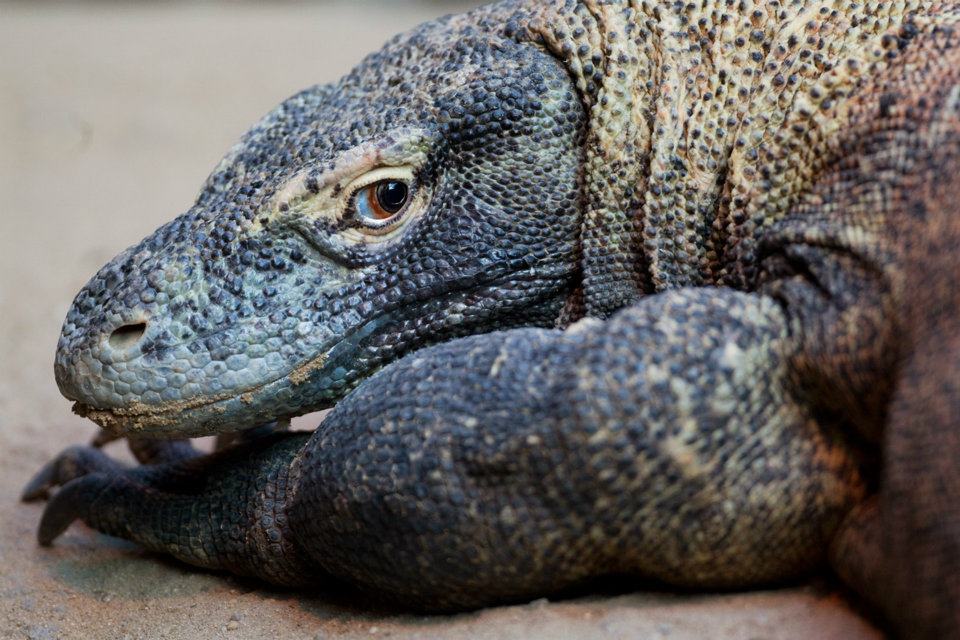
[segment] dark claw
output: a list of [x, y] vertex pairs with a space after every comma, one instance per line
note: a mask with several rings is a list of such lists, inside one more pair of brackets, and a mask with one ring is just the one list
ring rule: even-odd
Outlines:
[[104, 429], [101, 429], [90, 442], [90, 446], [100, 449], [112, 442], [119, 440], [123, 437], [115, 432]]
[[154, 465], [180, 462], [198, 457], [203, 454], [194, 447], [188, 439], [168, 440], [155, 440], [136, 438], [128, 438], [128, 446], [131, 452], [140, 464], [147, 465]]
[[107, 476], [100, 474], [93, 474], [77, 478], [68, 482], [57, 492], [46, 506], [36, 535], [40, 546], [50, 546], [56, 538], [60, 536], [74, 520], [81, 518], [88, 508], [93, 496], [97, 495], [109, 480]]
[[77, 478], [96, 472], [118, 472], [124, 468], [98, 449], [88, 446], [75, 445], [68, 448], [41, 468], [25, 486], [21, 495], [21, 501], [28, 502], [41, 500], [49, 498], [51, 489], [64, 485]]
[[283, 419], [274, 421], [255, 427], [237, 432], [232, 432], [222, 433], [217, 436], [215, 450], [221, 450], [234, 445], [248, 443], [272, 434], [289, 431], [290, 427], [290, 419]]
[[94, 449], [74, 446], [45, 468], [27, 490], [35, 495], [54, 485], [61, 485], [47, 503], [36, 534], [39, 545], [48, 547], [77, 519], [101, 533], [129, 540], [149, 550], [166, 553], [184, 561], [207, 568], [223, 568], [242, 575], [260, 576], [281, 584], [299, 585], [312, 583], [318, 572], [299, 549], [287, 525], [285, 510], [288, 469], [309, 436], [307, 434], [278, 434], [197, 459], [125, 469]]

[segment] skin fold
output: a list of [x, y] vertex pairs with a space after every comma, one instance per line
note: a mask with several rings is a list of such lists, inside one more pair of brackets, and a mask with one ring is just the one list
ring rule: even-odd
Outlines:
[[[960, 116], [958, 5], [939, 3], [513, 1], [434, 21], [392, 40], [336, 84], [312, 87], [286, 100], [252, 128], [213, 171], [192, 208], [107, 264], [78, 295], [65, 321], [54, 366], [59, 389], [112, 437], [127, 437], [141, 465], [127, 470], [92, 447], [72, 447], [29, 482], [24, 499], [50, 497], [38, 532], [48, 545], [74, 520], [191, 563], [296, 587], [336, 580], [412, 608], [448, 611], [539, 597], [612, 573], [694, 588], [744, 588], [795, 579], [828, 564], [905, 637], [960, 637], [960, 314]], [[232, 446], [201, 456], [185, 437], [239, 431]], [[285, 418], [333, 406], [314, 433], [287, 433]]]

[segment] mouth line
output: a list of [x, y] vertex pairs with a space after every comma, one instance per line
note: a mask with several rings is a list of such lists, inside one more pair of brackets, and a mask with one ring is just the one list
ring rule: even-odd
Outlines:
[[160, 407], [151, 406], [140, 402], [136, 402], [127, 407], [119, 408], [100, 408], [78, 401], [73, 404], [72, 409], [75, 414], [90, 419], [102, 427], [110, 429], [116, 428], [123, 419], [150, 418], [160, 419], [167, 415], [178, 414], [184, 411], [190, 411], [211, 406], [226, 400], [241, 398], [245, 395], [255, 392], [270, 383], [269, 382], [255, 388], [236, 394], [222, 394], [215, 396], [170, 403]]
[[[185, 412], [192, 414], [207, 412], [213, 414], [226, 412], [228, 403], [238, 401], [248, 405], [255, 404], [257, 394], [274, 385], [286, 381], [292, 386], [297, 386], [307, 381], [311, 373], [324, 367], [337, 346], [349, 341], [359, 331], [355, 331], [322, 350], [321, 354], [294, 367], [282, 375], [239, 392], [225, 393], [187, 400], [170, 402], [160, 406], [135, 402], [126, 407], [100, 408], [78, 401], [73, 404], [72, 411], [79, 416], [89, 419], [104, 429], [118, 434], [137, 431], [172, 428], [183, 421]], [[268, 419], [278, 419], [288, 417], [278, 415]]]
[[78, 401], [73, 402], [72, 410], [75, 414], [92, 420], [103, 428], [112, 429], [122, 426], [123, 419], [134, 420], [144, 418], [153, 423], [162, 424], [166, 416], [179, 415], [183, 412], [200, 410], [233, 400], [238, 400], [251, 405], [255, 400], [255, 395], [267, 387], [283, 380], [288, 380], [292, 386], [298, 386], [307, 380], [312, 372], [322, 368], [327, 362], [330, 354], [337, 346], [352, 337], [354, 331], [324, 350], [321, 354], [294, 367], [282, 375], [242, 391], [167, 403], [162, 406], [153, 406], [140, 402], [135, 402], [126, 407], [118, 408], [100, 408]]
[[[389, 312], [377, 316], [357, 326], [338, 339], [320, 349], [320, 355], [302, 362], [281, 375], [244, 390], [166, 403], [160, 406], [137, 402], [124, 407], [101, 408], [78, 401], [74, 402], [72, 409], [75, 414], [91, 420], [103, 429], [118, 435], [147, 432], [163, 437], [178, 437], [191, 434], [204, 435], [206, 431], [178, 428], [196, 414], [204, 413], [215, 421], [217, 414], [226, 414], [230, 408], [230, 403], [239, 402], [251, 406], [257, 403], [257, 395], [269, 388], [284, 383], [294, 387], [306, 383], [314, 373], [342, 360], [343, 350], [360, 342], [383, 324], [393, 321], [396, 316]], [[259, 416], [264, 423], [334, 406], [335, 400], [324, 406], [314, 406], [291, 414]], [[491, 285], [509, 278], [519, 277], [516, 272], [504, 276], [485, 279], [482, 285]], [[233, 429], [218, 429], [214, 432], [243, 429], [242, 425]], [[460, 290], [456, 292], [462, 294], [468, 290]]]
[[72, 411], [79, 416], [89, 419], [102, 428], [115, 433], [123, 433], [159, 427], [172, 427], [183, 421], [184, 412], [196, 413], [208, 409], [215, 414], [218, 406], [236, 400], [250, 404], [254, 403], [254, 395], [270, 385], [282, 380], [291, 378], [289, 373], [281, 377], [235, 394], [224, 393], [214, 396], [170, 403], [160, 407], [152, 406], [137, 402], [122, 408], [100, 408], [77, 401], [72, 405]]
[[[302, 362], [281, 375], [244, 390], [167, 403], [161, 406], [135, 402], [125, 407], [109, 408], [100, 408], [78, 401], [73, 404], [73, 413], [91, 420], [102, 428], [116, 434], [139, 432], [167, 433], [169, 437], [176, 437], [189, 430], [178, 429], [184, 422], [185, 414], [206, 414], [211, 418], [227, 413], [230, 403], [238, 402], [252, 406], [257, 402], [257, 395], [270, 388], [285, 383], [295, 387], [307, 382], [313, 373], [323, 369], [332, 362], [339, 362], [344, 351], [366, 337], [382, 324], [393, 319], [393, 314], [382, 314], [352, 329], [338, 339], [320, 348], [320, 355]], [[263, 416], [265, 422], [292, 416], [279, 415]], [[309, 411], [330, 408], [324, 406], [311, 407]]]

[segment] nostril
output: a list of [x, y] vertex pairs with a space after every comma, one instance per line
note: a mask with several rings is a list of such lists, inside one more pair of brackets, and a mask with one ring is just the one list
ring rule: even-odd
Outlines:
[[121, 326], [112, 333], [109, 338], [109, 343], [111, 347], [120, 350], [127, 349], [137, 344], [143, 336], [146, 330], [146, 323], [140, 322]]

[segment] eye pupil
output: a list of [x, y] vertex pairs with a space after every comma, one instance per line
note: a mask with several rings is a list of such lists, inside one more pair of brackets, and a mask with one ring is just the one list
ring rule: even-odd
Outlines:
[[408, 186], [404, 183], [399, 181], [389, 180], [381, 182], [377, 187], [376, 192], [377, 203], [382, 209], [391, 214], [394, 214], [400, 211], [406, 203], [409, 193]]

